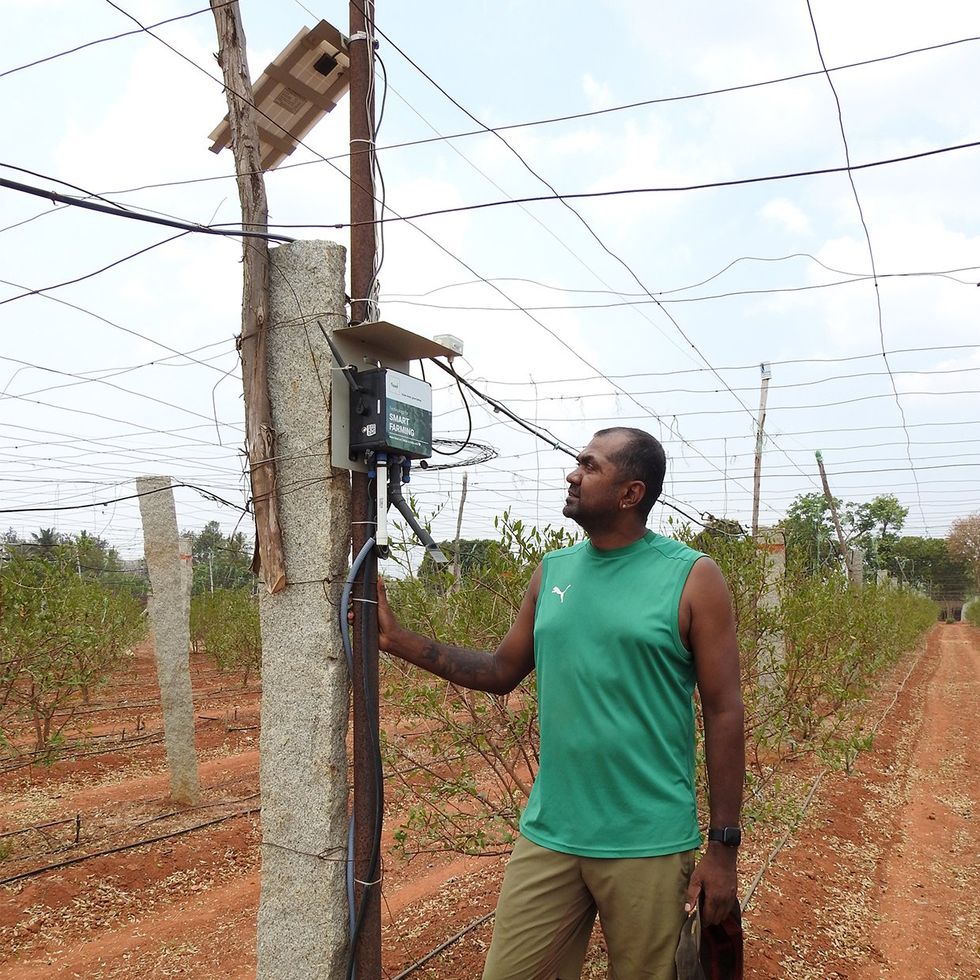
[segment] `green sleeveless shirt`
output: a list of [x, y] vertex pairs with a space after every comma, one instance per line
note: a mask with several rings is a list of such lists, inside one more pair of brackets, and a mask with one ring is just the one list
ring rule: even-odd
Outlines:
[[588, 541], [545, 555], [533, 626], [540, 727], [540, 768], [521, 821], [521, 834], [545, 848], [588, 857], [634, 857], [670, 854], [700, 846], [694, 786], [694, 670], [692, 654], [683, 646], [678, 629], [679, 599], [691, 569], [701, 554], [674, 540], [651, 533], [622, 549], [598, 551]]

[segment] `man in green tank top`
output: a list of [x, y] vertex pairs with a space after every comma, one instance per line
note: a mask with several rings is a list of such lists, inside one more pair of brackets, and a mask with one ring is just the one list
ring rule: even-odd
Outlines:
[[[672, 980], [678, 934], [685, 919], [700, 901], [703, 922], [716, 924], [726, 916], [736, 896], [736, 860], [744, 769], [743, 710], [735, 629], [727, 583], [711, 558], [646, 529], [647, 517], [662, 488], [666, 465], [661, 443], [641, 429], [617, 428], [598, 431], [567, 476], [568, 492], [563, 513], [583, 527], [588, 540], [547, 555], [534, 574], [516, 620], [496, 652], [480, 652], [447, 645], [403, 629], [394, 618], [379, 583], [379, 646], [384, 650], [461, 685], [505, 695], [536, 669], [541, 742], [539, 770], [521, 821], [521, 833], [505, 876], [483, 980], [572, 980], [579, 977], [595, 916], [599, 914], [614, 980]], [[704, 725], [710, 813], [709, 844], [695, 865], [700, 841], [694, 788], [695, 740], [693, 690], [697, 686]]]

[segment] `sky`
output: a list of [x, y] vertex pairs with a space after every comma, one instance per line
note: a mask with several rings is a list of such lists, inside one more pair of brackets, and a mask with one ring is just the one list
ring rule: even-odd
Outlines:
[[[655, 531], [714, 515], [749, 524], [762, 361], [770, 363], [759, 522], [774, 525], [796, 496], [821, 489], [814, 453], [822, 451], [834, 495], [858, 503], [891, 492], [909, 509], [905, 533], [944, 537], [953, 519], [980, 510], [980, 201], [976, 189], [980, 128], [980, 7], [972, 0], [921, 3], [830, 0], [665, 4], [642, 1], [444, 4], [378, 4], [379, 162], [385, 189], [384, 262], [379, 275], [381, 316], [425, 337], [451, 333], [465, 344], [456, 369], [474, 386], [568, 447], [579, 448], [607, 424], [639, 425], [663, 440], [669, 459], [664, 501], [650, 516]], [[240, 329], [241, 245], [237, 239], [191, 234], [62, 205], [0, 187], [0, 526], [25, 537], [43, 527], [100, 534], [128, 558], [142, 554], [141, 522], [133, 495], [137, 476], [156, 472], [193, 486], [176, 489], [178, 523], [194, 531], [210, 520], [253, 534], [243, 469], [244, 413], [235, 337]], [[0, 72], [1, 178], [80, 197], [96, 194], [131, 209], [207, 224], [241, 220], [231, 153], [211, 154], [208, 135], [225, 113], [213, 17], [199, 0], [0, 0], [5, 36]], [[494, 516], [559, 527], [570, 457], [468, 394], [473, 440], [494, 449], [492, 461], [414, 474], [411, 491], [439, 538], [454, 535], [464, 475], [463, 537], [494, 536]], [[350, 185], [346, 176], [349, 103], [346, 96], [278, 170], [266, 174], [271, 224], [292, 237], [346, 241]], [[298, 31], [324, 18], [347, 33], [347, 4], [243, 1], [241, 7], [253, 79]], [[468, 433], [467, 409], [454, 383], [432, 367], [436, 437], [462, 440]], [[394, 218], [487, 203], [496, 205], [402, 221]], [[138, 28], [188, 14], [147, 34]], [[476, 458], [471, 446], [451, 461]]]

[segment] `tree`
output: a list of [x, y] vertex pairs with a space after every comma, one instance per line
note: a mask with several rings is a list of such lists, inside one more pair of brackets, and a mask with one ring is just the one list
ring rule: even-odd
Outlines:
[[63, 541], [63, 536], [57, 532], [52, 528], [40, 528], [38, 533], [32, 533], [33, 542], [40, 556], [47, 556], [52, 555]]
[[947, 544], [951, 555], [967, 564], [972, 571], [976, 588], [980, 592], [980, 511], [966, 517], [957, 519], [952, 523], [947, 540]]
[[221, 589], [233, 590], [254, 587], [256, 579], [251, 570], [251, 559], [244, 536], [241, 532], [235, 532], [227, 537], [223, 534], [217, 521], [209, 521], [200, 532], [182, 532], [191, 539], [194, 562], [192, 593], [196, 595]]
[[[800, 495], [792, 502], [782, 523], [789, 559], [812, 575], [820, 569], [838, 568], [843, 558], [832, 521], [829, 503], [821, 492]], [[863, 548], [870, 571], [876, 572], [897, 540], [897, 533], [902, 527], [909, 511], [892, 494], [883, 494], [866, 503], [844, 502], [834, 497], [846, 546], [854, 545]]]
[[970, 570], [966, 563], [952, 556], [944, 539], [907, 536], [896, 539], [885, 566], [900, 582], [920, 588], [936, 601], [958, 601], [963, 599], [971, 587]]

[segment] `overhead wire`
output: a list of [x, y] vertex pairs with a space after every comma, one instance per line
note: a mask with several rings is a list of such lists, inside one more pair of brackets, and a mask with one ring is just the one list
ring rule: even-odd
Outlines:
[[[686, 184], [635, 187], [610, 190], [567, 192], [509, 198], [436, 209], [376, 219], [376, 223], [412, 222], [425, 218], [532, 203], [555, 202], [566, 204], [570, 201], [603, 199], [646, 194], [673, 194], [745, 186], [819, 176], [826, 176], [867, 170], [934, 157], [963, 150], [980, 148], [980, 139], [849, 166], [820, 168], [716, 181], [709, 181]], [[290, 229], [342, 229], [352, 227], [352, 222], [325, 222], [321, 223], [271, 223], [270, 227]]]
[[115, 5], [114, 4], [114, 6], [115, 6]]
[[41, 506], [14, 508], [0, 508], [0, 513], [23, 513], [52, 512], [89, 509], [132, 500], [157, 493], [182, 487], [192, 489], [207, 499], [236, 510], [248, 512], [247, 509], [233, 503], [202, 487], [181, 481], [174, 481], [166, 486], [119, 497], [83, 504], [48, 506]]
[[[870, 233], [861, 201], [856, 185], [853, 171], [858, 168], [852, 167], [848, 140], [839, 96], [833, 78], [828, 70], [810, 0], [805, 0], [819, 60], [834, 99], [839, 127], [845, 158], [847, 176], [858, 213], [866, 244], [874, 283], [878, 330], [883, 361], [890, 377], [892, 392], [903, 426], [907, 426], [907, 418], [891, 368], [886, 351], [882, 305], [874, 251]], [[912, 459], [911, 439], [906, 428], [908, 462], [914, 482], [918, 485], [915, 466]], [[925, 514], [921, 511], [921, 497], [920, 499], [920, 515], [926, 524]]]
[[[656, 299], [650, 298], [642, 299], [638, 298], [624, 299], [619, 302], [539, 305], [526, 304], [523, 309], [536, 312], [592, 310], [597, 309], [638, 308], [647, 305], [666, 306], [692, 304], [746, 296], [781, 295], [816, 291], [865, 282], [875, 278], [869, 274], [836, 281], [792, 286], [753, 288], [746, 288], [699, 296]], [[385, 301], [392, 304], [456, 311], [509, 312], [519, 312], [511, 307], [470, 304], [443, 304], [388, 296]], [[975, 287], [979, 283], [943, 276], [962, 285]], [[898, 277], [891, 275], [878, 275], [878, 280]], [[911, 278], [915, 274], [902, 274], [902, 278]], [[934, 275], [925, 272], [923, 277]]]
[[71, 196], [0, 177], [0, 187], [26, 194], [59, 202], [71, 206], [136, 221], [180, 229], [184, 231], [221, 237], [244, 238], [256, 238], [278, 242], [294, 242], [294, 237], [244, 229], [238, 230], [211, 225], [205, 225], [133, 211], [120, 205], [110, 206]]
[[[493, 132], [503, 132], [608, 115], [636, 109], [705, 98], [772, 86], [823, 75], [823, 70], [813, 70], [780, 77], [673, 96], [667, 96], [608, 107], [491, 127]], [[968, 36], [949, 41], [905, 50], [878, 57], [847, 63], [830, 68], [830, 72], [840, 72], [980, 41], [980, 36]], [[235, 179], [235, 173], [153, 183], [105, 192], [117, 195], [138, 192], [144, 190]], [[407, 148], [439, 142], [448, 142], [470, 137], [487, 135], [483, 128], [375, 147], [377, 152]], [[319, 164], [323, 159], [284, 163], [278, 169], [283, 170]], [[142, 33], [142, 28], [90, 43], [97, 43]], [[325, 158], [331, 162], [348, 158], [352, 153], [341, 153]], [[155, 29], [169, 21], [148, 25], [147, 30]], [[55, 58], [72, 53], [76, 48], [51, 56]], [[7, 72], [18, 71], [31, 65], [25, 65]], [[193, 13], [206, 13], [207, 8]]]
[[[0, 79], [45, 63], [50, 62], [100, 44], [139, 34], [143, 30], [133, 30], [95, 39], [73, 47], [0, 72]], [[148, 26], [153, 29], [172, 23], [210, 12], [212, 8], [206, 7], [165, 19]], [[218, 8], [238, 2], [238, 0], [225, 0], [214, 5]]]
[[[482, 126], [485, 125], [464, 107], [447, 92], [388, 36], [382, 29], [372, 23], [372, 28], [390, 44], [421, 74], [448, 99], [477, 124]], [[594, 370], [599, 370], [569, 344], [561, 336], [524, 308], [497, 286], [480, 276], [483, 281], [514, 305], [521, 308], [529, 318], [578, 358]], [[628, 270], [641, 288], [646, 291], [646, 287], [623, 260], [608, 249], [585, 219], [571, 206], [565, 205], [585, 226], [602, 247]], [[552, 186], [532, 168], [518, 151], [513, 148], [504, 137], [494, 134], [520, 161], [528, 171], [547, 186]], [[610, 381], [611, 386], [617, 389], [623, 396], [632, 401], [648, 416], [661, 420], [656, 412], [641, 404], [625, 389]], [[666, 315], [710, 368], [710, 364], [693, 343], [686, 336], [669, 312], [664, 311]], [[356, 0], [352, 0], [353, 6], [365, 13]], [[457, 256], [453, 256], [465, 267], [470, 268]], [[436, 241], [422, 230], [418, 229], [431, 240]], [[751, 410], [743, 406], [751, 416]]]

